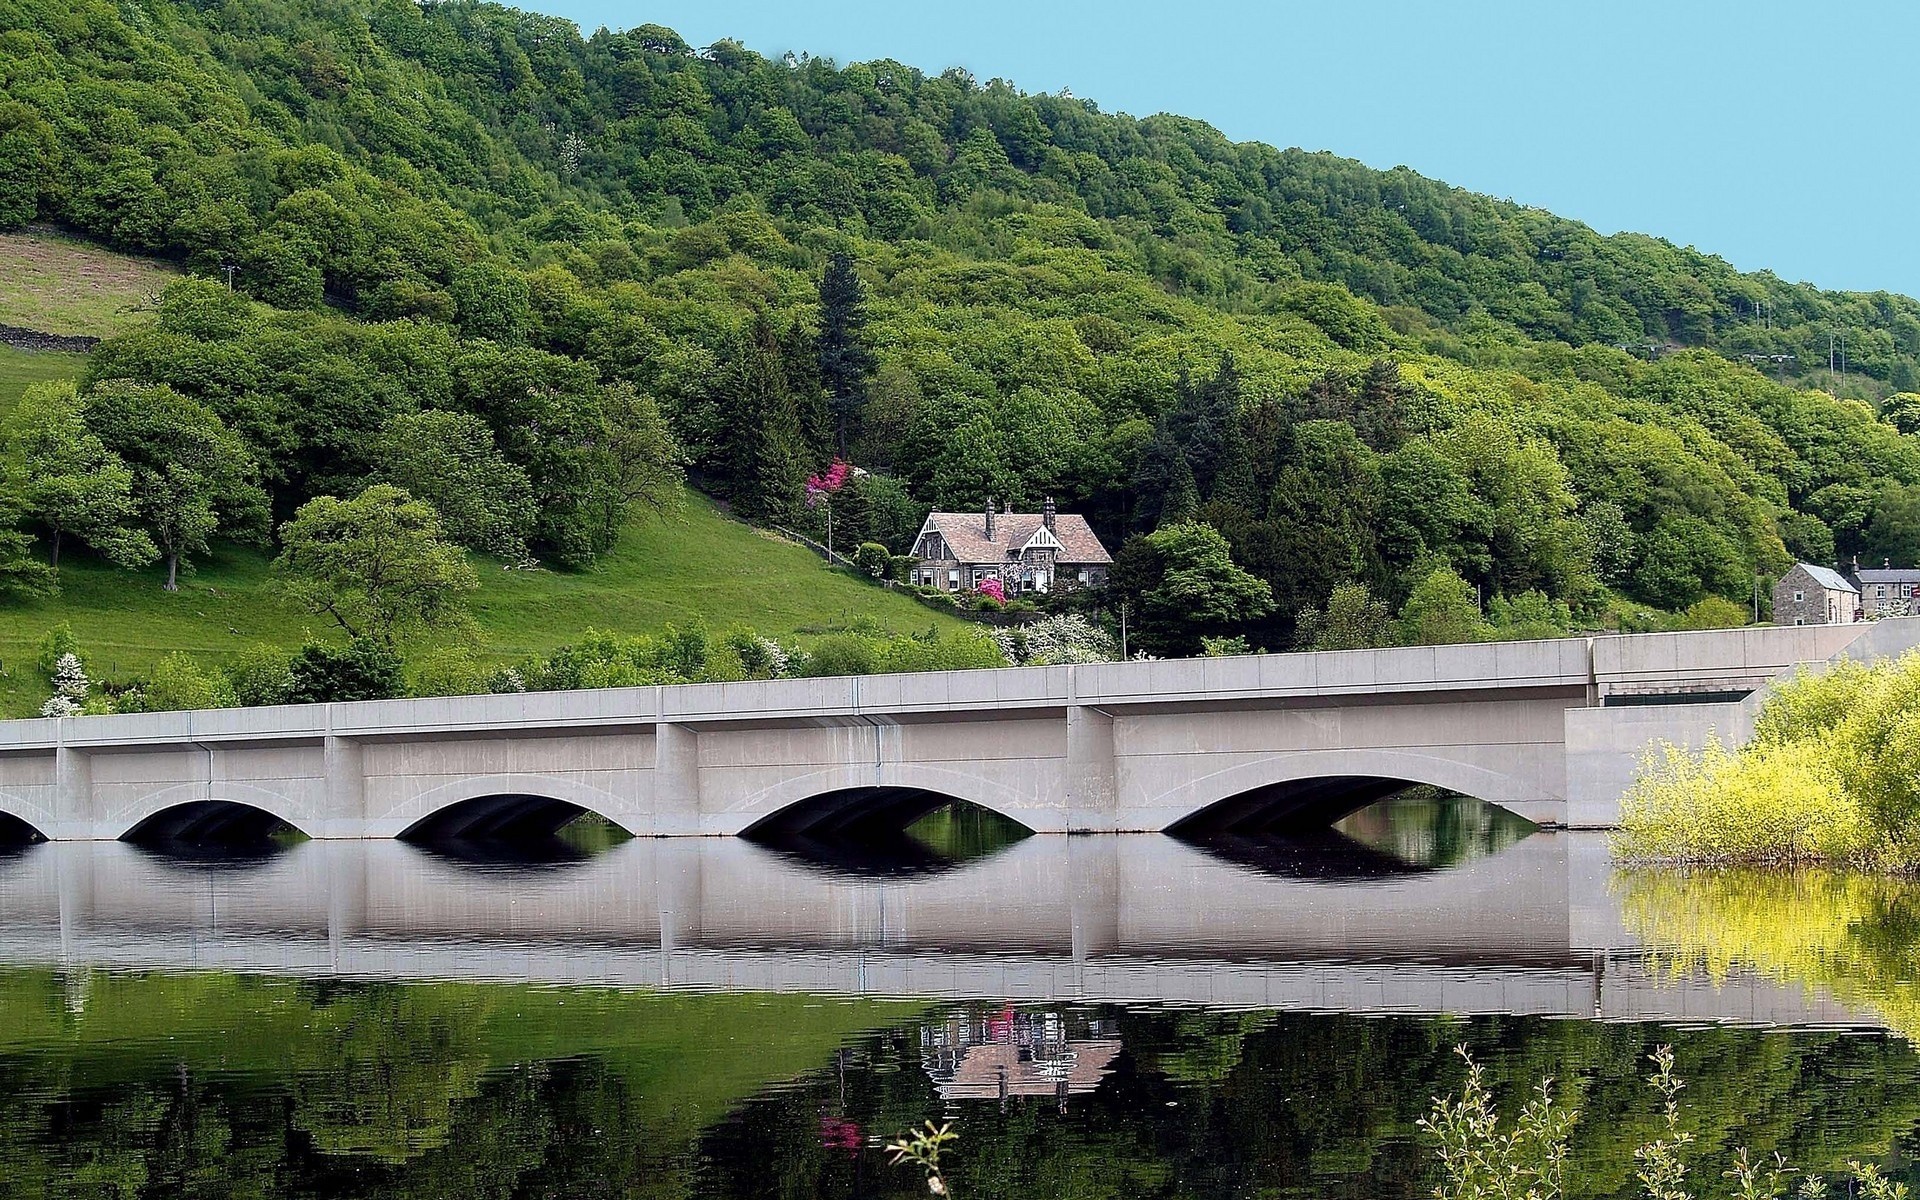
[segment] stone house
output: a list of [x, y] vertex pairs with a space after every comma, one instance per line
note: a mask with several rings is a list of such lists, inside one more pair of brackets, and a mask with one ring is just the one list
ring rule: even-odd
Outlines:
[[1838, 571], [1801, 562], [1782, 576], [1773, 589], [1773, 624], [1780, 625], [1848, 624], [1862, 619], [1861, 591]]
[[1862, 615], [1866, 620], [1888, 616], [1907, 616], [1920, 611], [1920, 569], [1894, 568], [1887, 565], [1882, 568], [1855, 568], [1854, 575], [1858, 582]]
[[915, 584], [951, 591], [973, 590], [990, 578], [998, 579], [1008, 596], [1104, 584], [1113, 559], [1082, 515], [1058, 514], [1050, 497], [1039, 514], [998, 513], [990, 499], [982, 513], [931, 513], [916, 538], [912, 554], [918, 560], [911, 577]]

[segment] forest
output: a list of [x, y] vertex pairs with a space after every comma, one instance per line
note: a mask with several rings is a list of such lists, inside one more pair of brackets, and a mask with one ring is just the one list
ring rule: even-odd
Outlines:
[[[729, 40], [698, 49], [658, 25], [584, 35], [570, 22], [469, 0], [0, 1], [0, 227], [50, 225], [187, 268], [135, 330], [99, 345], [77, 390], [46, 389], [7, 418], [5, 577], [16, 588], [48, 586], [61, 547], [186, 570], [211, 538], [272, 540], [309, 501], [389, 486], [431, 502], [449, 539], [474, 552], [583, 571], [682, 474], [750, 520], [812, 528], [806, 480], [842, 458], [868, 470], [837, 504], [842, 539], [903, 552], [927, 509], [1059, 507], [1085, 513], [1118, 556], [1110, 599], [1128, 600], [1145, 650], [1363, 645], [1742, 621], [1751, 598], [1794, 561], [1912, 560], [1920, 527], [1920, 303], [1905, 296], [1819, 291], [1635, 233], [1609, 237], [1543, 212], [1328, 155], [1231, 142], [1198, 120], [1103, 113], [1094, 103], [896, 63], [765, 58]], [[82, 497], [25, 486], [33, 453], [90, 483]], [[1846, 339], [1845, 373], [1827, 371], [1830, 335]]]

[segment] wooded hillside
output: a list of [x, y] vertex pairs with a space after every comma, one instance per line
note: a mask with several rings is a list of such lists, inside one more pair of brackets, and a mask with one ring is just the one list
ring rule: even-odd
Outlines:
[[[1903, 296], [1820, 292], [1635, 234], [1608, 238], [1551, 215], [1325, 155], [1232, 143], [1198, 121], [1103, 114], [1092, 103], [883, 62], [769, 61], [731, 42], [697, 50], [655, 25], [584, 38], [571, 23], [487, 4], [284, 0], [214, 3], [0, 0], [0, 225], [51, 220], [113, 245], [174, 259], [209, 281], [176, 285], [146, 327], [103, 344], [89, 365], [88, 393], [164, 386], [229, 429], [252, 460], [263, 507], [228, 506], [259, 535], [309, 497], [392, 475], [393, 450], [455, 416], [472, 461], [526, 486], [525, 543], [547, 562], [588, 567], [621, 525], [630, 470], [664, 425], [703, 485], [762, 520], [803, 521], [802, 482], [839, 452], [892, 475], [850, 508], [847, 536], [901, 544], [923, 507], [1034, 506], [1046, 495], [1089, 515], [1112, 544], [1198, 519], [1223, 533], [1234, 561], [1271, 586], [1275, 601], [1167, 638], [1170, 652], [1196, 632], [1237, 633], [1274, 648], [1295, 638], [1295, 615], [1355, 580], [1399, 610], [1442, 574], [1502, 604], [1494, 619], [1543, 631], [1594, 618], [1620, 595], [1666, 610], [1751, 594], [1755, 575], [1856, 554], [1912, 559], [1920, 536], [1920, 304]], [[1142, 540], [1116, 578], [1143, 598], [1164, 586], [1181, 547]], [[1819, 392], [1830, 330], [1848, 333], [1848, 396]]]

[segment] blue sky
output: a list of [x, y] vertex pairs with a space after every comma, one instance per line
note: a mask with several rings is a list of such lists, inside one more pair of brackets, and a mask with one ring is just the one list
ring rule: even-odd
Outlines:
[[1719, 254], [1740, 267], [1833, 287], [1920, 293], [1920, 240], [1911, 236], [1916, 187], [1913, 61], [1920, 52], [1920, 5], [1903, 0], [1589, 2], [1493, 0], [1344, 0], [1205, 3], [974, 1], [940, 4], [831, 0], [807, 4], [754, 0], [521, 0], [520, 6], [570, 17], [587, 29], [664, 23], [698, 46], [729, 36], [768, 56], [800, 50], [845, 61], [890, 57], [934, 72], [955, 65], [1038, 92], [1068, 88], [1107, 111], [1178, 113], [1206, 120], [1234, 138], [1333, 151], [1382, 168], [1405, 164], [1429, 176], [1580, 219], [1607, 233], [1631, 228]]

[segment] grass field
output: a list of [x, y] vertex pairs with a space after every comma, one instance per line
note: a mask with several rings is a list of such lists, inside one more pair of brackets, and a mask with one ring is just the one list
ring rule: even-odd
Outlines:
[[138, 309], [178, 274], [172, 268], [149, 260], [123, 255], [49, 232], [31, 230], [0, 234], [0, 323], [47, 333], [103, 337], [120, 332], [140, 319]]
[[0, 416], [10, 412], [28, 386], [49, 380], [78, 378], [84, 369], [85, 359], [83, 355], [20, 350], [0, 345]]
[[[479, 632], [475, 650], [485, 658], [509, 662], [562, 645], [590, 628], [638, 632], [699, 622], [716, 633], [738, 622], [777, 637], [827, 632], [866, 617], [895, 633], [957, 626], [957, 620], [826, 566], [811, 553], [725, 517], [706, 499], [690, 495], [673, 519], [637, 522], [595, 570], [579, 573], [507, 570], [490, 560], [477, 563], [482, 585], [470, 606]], [[332, 638], [330, 624], [285, 606], [272, 594], [266, 554], [230, 544], [183, 581], [178, 593], [163, 592], [158, 568], [132, 574], [77, 556], [63, 558], [60, 596], [0, 604], [0, 716], [29, 715], [47, 695], [35, 665], [39, 641], [58, 622], [69, 623], [100, 678], [140, 674], [162, 655], [179, 650], [214, 663], [260, 642], [292, 647], [311, 634]]]

